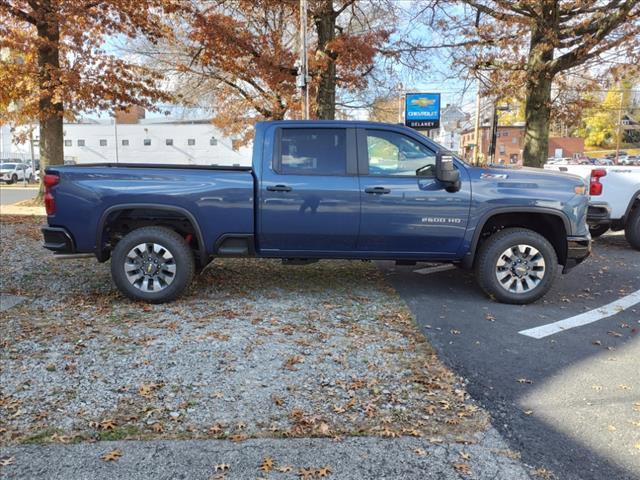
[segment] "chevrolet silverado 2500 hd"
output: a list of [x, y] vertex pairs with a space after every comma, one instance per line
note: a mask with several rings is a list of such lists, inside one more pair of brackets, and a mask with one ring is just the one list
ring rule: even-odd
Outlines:
[[407, 265], [420, 261], [455, 263], [475, 270], [480, 288], [499, 301], [520, 304], [533, 302], [549, 291], [560, 264], [565, 273], [589, 255], [591, 242], [586, 222], [587, 207], [586, 182], [577, 176], [531, 169], [497, 169], [471, 167], [418, 132], [402, 126], [365, 122], [327, 121], [280, 121], [259, 123], [256, 127], [251, 167], [185, 166], [142, 164], [99, 164], [49, 167], [44, 178], [48, 226], [43, 228], [45, 247], [60, 255], [92, 252], [100, 262], [111, 259], [111, 275], [118, 288], [130, 298], [157, 303], [173, 300], [185, 290], [195, 273], [217, 257], [255, 257], [280, 258], [292, 265], [330, 258], [374, 260], [387, 258]]

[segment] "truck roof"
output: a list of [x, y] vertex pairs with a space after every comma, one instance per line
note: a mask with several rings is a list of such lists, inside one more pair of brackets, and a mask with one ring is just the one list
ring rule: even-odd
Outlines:
[[309, 125], [333, 125], [337, 127], [349, 127], [364, 126], [362, 127], [372, 126], [404, 128], [415, 131], [401, 123], [391, 123], [357, 120], [279, 120], [275, 121], [265, 121], [259, 122], [255, 125], [294, 125], [298, 124]]

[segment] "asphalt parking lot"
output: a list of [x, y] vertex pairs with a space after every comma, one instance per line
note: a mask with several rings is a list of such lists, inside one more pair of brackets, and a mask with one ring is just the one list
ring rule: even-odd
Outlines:
[[19, 186], [10, 186], [0, 185], [0, 205], [9, 205], [17, 202], [34, 198], [38, 191], [38, 185], [33, 185], [25, 187]]
[[[640, 306], [640, 254], [627, 245], [623, 235], [604, 235], [595, 241], [593, 255], [567, 275], [558, 276], [552, 291], [543, 299], [529, 306], [511, 306], [493, 302], [482, 294], [471, 273], [455, 268], [424, 266], [396, 266], [388, 261], [380, 264], [387, 277], [410, 307], [442, 359], [459, 374], [469, 380], [468, 390], [492, 415], [494, 424], [513, 449], [519, 450], [525, 463], [553, 472], [554, 479], [640, 479]], [[555, 322], [575, 318], [559, 326], [592, 322], [562, 331]], [[624, 298], [606, 310], [601, 307]], [[529, 330], [554, 323], [543, 329]]]

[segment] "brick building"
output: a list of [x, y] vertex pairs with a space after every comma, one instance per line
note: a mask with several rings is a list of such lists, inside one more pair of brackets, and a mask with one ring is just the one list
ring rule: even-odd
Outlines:
[[[497, 130], [496, 147], [494, 159], [495, 163], [522, 165], [522, 154], [524, 142], [524, 125], [517, 126], [499, 126]], [[569, 137], [550, 137], [548, 157], [572, 157], [576, 154], [581, 154], [584, 150], [584, 139]], [[475, 139], [474, 128], [464, 130], [461, 134], [460, 152], [465, 159], [471, 160], [473, 156], [473, 147]], [[480, 129], [479, 149], [481, 161], [487, 160], [490, 141], [490, 128], [483, 125]]]

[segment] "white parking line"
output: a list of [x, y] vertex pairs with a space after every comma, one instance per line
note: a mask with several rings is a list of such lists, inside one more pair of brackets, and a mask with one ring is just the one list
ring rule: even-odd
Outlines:
[[444, 264], [442, 265], [441, 265], [414, 270], [413, 272], [418, 274], [425, 275], [438, 272], [450, 270], [456, 268], [454, 265], [450, 264]]
[[630, 294], [602, 307], [556, 322], [529, 329], [519, 331], [520, 334], [534, 338], [539, 339], [573, 328], [589, 324], [614, 315], [640, 302], [640, 289]]

